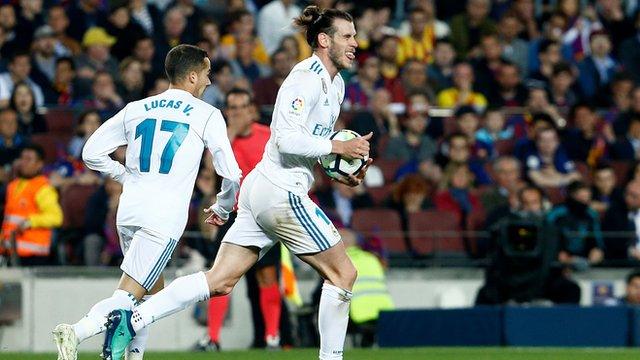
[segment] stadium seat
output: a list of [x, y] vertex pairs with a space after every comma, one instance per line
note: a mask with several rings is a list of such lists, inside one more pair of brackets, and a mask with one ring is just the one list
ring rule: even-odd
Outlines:
[[51, 163], [66, 153], [66, 149], [69, 141], [71, 137], [71, 134], [57, 134], [46, 133], [42, 134], [35, 134], [31, 136], [31, 141], [43, 147], [45, 152], [45, 163]]
[[577, 162], [575, 163], [576, 169], [581, 175], [583, 180], [589, 184], [592, 182], [591, 171], [588, 165], [584, 162]]
[[455, 117], [445, 117], [447, 118], [443, 118], [443, 125], [444, 135], [445, 137], [449, 135], [458, 131], [459, 129], [458, 125], [456, 121]]
[[565, 193], [563, 188], [559, 187], [544, 187], [544, 192], [549, 201], [554, 205], [556, 205], [562, 203], [565, 199]]
[[73, 130], [74, 122], [74, 114], [72, 110], [67, 108], [55, 108], [51, 109], [48, 109], [44, 116], [47, 124], [47, 126], [50, 132], [72, 134]]
[[484, 184], [486, 185], [480, 185], [476, 188], [475, 189], [471, 189], [471, 193], [480, 198], [486, 193], [490, 191], [494, 188], [494, 185], [488, 184]]
[[458, 221], [458, 217], [453, 213], [445, 211], [427, 210], [411, 214], [409, 218], [409, 237], [414, 250], [421, 255], [428, 255], [436, 253], [459, 254], [464, 253], [464, 247], [461, 230]]
[[[378, 157], [381, 158], [384, 154], [388, 145], [390, 137], [386, 134], [382, 134], [380, 137], [379, 135], [377, 147]], [[374, 159], [374, 163], [378, 161], [378, 159]]]
[[485, 172], [494, 183], [496, 180], [496, 175], [494, 170], [494, 166], [493, 162], [489, 161], [483, 163], [483, 168]]
[[372, 199], [376, 206], [383, 206], [385, 202], [391, 195], [394, 185], [395, 184], [388, 184], [380, 187], [376, 187], [368, 188], [367, 191]]
[[60, 195], [60, 203], [64, 216], [62, 228], [66, 229], [75, 228], [82, 228], [84, 225], [86, 207], [89, 199], [95, 192], [97, 188], [95, 185], [91, 185], [71, 184], [62, 189]]
[[626, 183], [627, 179], [630, 175], [629, 172], [632, 171], [632, 163], [628, 161], [612, 161], [611, 165], [616, 175], [617, 181], [617, 186], [622, 186]]
[[403, 253], [407, 250], [405, 244], [400, 217], [397, 211], [389, 209], [361, 209], [355, 211], [352, 217], [352, 227], [366, 236], [376, 236], [380, 237], [385, 245], [387, 250], [392, 253]]
[[506, 140], [498, 140], [494, 142], [494, 148], [496, 153], [500, 156], [508, 155], [512, 155], [515, 145], [515, 141], [513, 140], [508, 139]]
[[402, 160], [379, 159], [375, 160], [375, 164], [382, 170], [384, 177], [385, 183], [388, 184], [392, 183], [398, 170], [403, 164]]
[[472, 254], [477, 254], [477, 248], [478, 240], [487, 235], [485, 235], [480, 232], [483, 230], [487, 214], [483, 208], [475, 209], [470, 213], [469, 213], [466, 219], [465, 230], [466, 231], [465, 236], [468, 241], [469, 245], [469, 249]]

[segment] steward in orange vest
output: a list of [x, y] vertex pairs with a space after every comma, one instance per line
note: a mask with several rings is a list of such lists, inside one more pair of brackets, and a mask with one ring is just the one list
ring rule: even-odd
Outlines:
[[58, 200], [58, 195], [54, 187], [50, 185], [48, 179], [41, 173], [44, 163], [44, 151], [39, 145], [29, 145], [23, 149], [17, 165], [18, 177], [10, 182], [7, 188], [3, 221], [0, 240], [4, 242], [4, 249], [13, 249], [10, 241], [14, 235], [16, 243], [15, 248], [20, 259], [21, 265], [45, 265], [49, 256], [52, 237], [52, 228], [58, 227], [62, 224], [63, 216]]

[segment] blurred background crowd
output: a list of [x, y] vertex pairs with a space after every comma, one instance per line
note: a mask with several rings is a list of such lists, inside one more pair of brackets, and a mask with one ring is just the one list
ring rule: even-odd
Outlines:
[[[359, 244], [377, 254], [385, 266], [505, 265], [497, 260], [505, 246], [535, 252], [537, 258], [578, 271], [594, 265], [627, 266], [640, 262], [640, 7], [635, 0], [406, 0], [370, 2], [318, 0], [315, 5], [345, 9], [354, 16], [359, 46], [355, 68], [341, 72], [347, 86], [338, 125], [364, 134], [373, 131], [372, 154], [375, 161], [362, 186], [350, 188], [331, 181], [319, 172], [312, 196], [338, 226], [356, 230]], [[3, 0], [0, 4], [0, 184], [4, 200], [3, 245], [8, 248], [17, 232], [38, 229], [49, 232], [35, 235], [33, 248], [18, 251], [24, 265], [117, 265], [121, 256], [114, 224], [121, 185], [88, 170], [80, 160], [84, 141], [107, 119], [129, 102], [164, 91], [169, 86], [162, 69], [167, 50], [180, 43], [192, 43], [206, 50], [212, 60], [212, 85], [206, 89], [203, 100], [223, 110], [232, 136], [250, 135], [253, 124], [269, 125], [278, 87], [295, 63], [311, 55], [304, 37], [290, 22], [308, 2], [288, 0], [155, 0], [66, 0]], [[209, 205], [219, 185], [207, 154], [195, 186], [188, 230], [178, 257], [211, 259], [217, 229], [202, 226], [201, 209]], [[226, 94], [236, 88], [250, 91], [247, 103], [228, 108]], [[32, 189], [20, 181], [42, 177], [48, 186]], [[525, 220], [534, 223], [532, 228], [512, 225]], [[530, 238], [550, 239], [543, 247]], [[124, 149], [118, 149], [113, 157], [123, 160]], [[501, 247], [503, 237], [512, 243]]]

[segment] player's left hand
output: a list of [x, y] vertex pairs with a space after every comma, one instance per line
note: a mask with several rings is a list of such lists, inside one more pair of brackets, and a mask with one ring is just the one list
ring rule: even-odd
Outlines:
[[225, 224], [227, 220], [222, 218], [217, 214], [209, 207], [204, 209], [204, 213], [209, 215], [205, 220], [206, 223], [211, 225], [220, 226], [221, 226]]
[[354, 175], [351, 175], [347, 178], [343, 178], [339, 180], [335, 180], [349, 186], [354, 187], [355, 187], [361, 184], [364, 178], [369, 167], [373, 161], [373, 159], [369, 158], [366, 163], [361, 170]]

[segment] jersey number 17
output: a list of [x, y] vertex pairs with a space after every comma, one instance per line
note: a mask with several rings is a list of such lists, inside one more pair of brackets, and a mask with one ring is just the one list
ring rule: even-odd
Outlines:
[[[166, 120], [162, 120], [160, 127], [160, 131], [172, 132], [172, 134], [164, 148], [161, 157], [161, 161], [159, 173], [166, 174], [170, 171], [176, 151], [180, 146], [188, 133], [189, 128], [189, 124]], [[136, 126], [135, 140], [141, 136], [140, 165], [140, 172], [150, 172], [151, 154], [153, 146], [153, 141], [156, 128], [157, 119], [151, 118], [147, 118]]]

